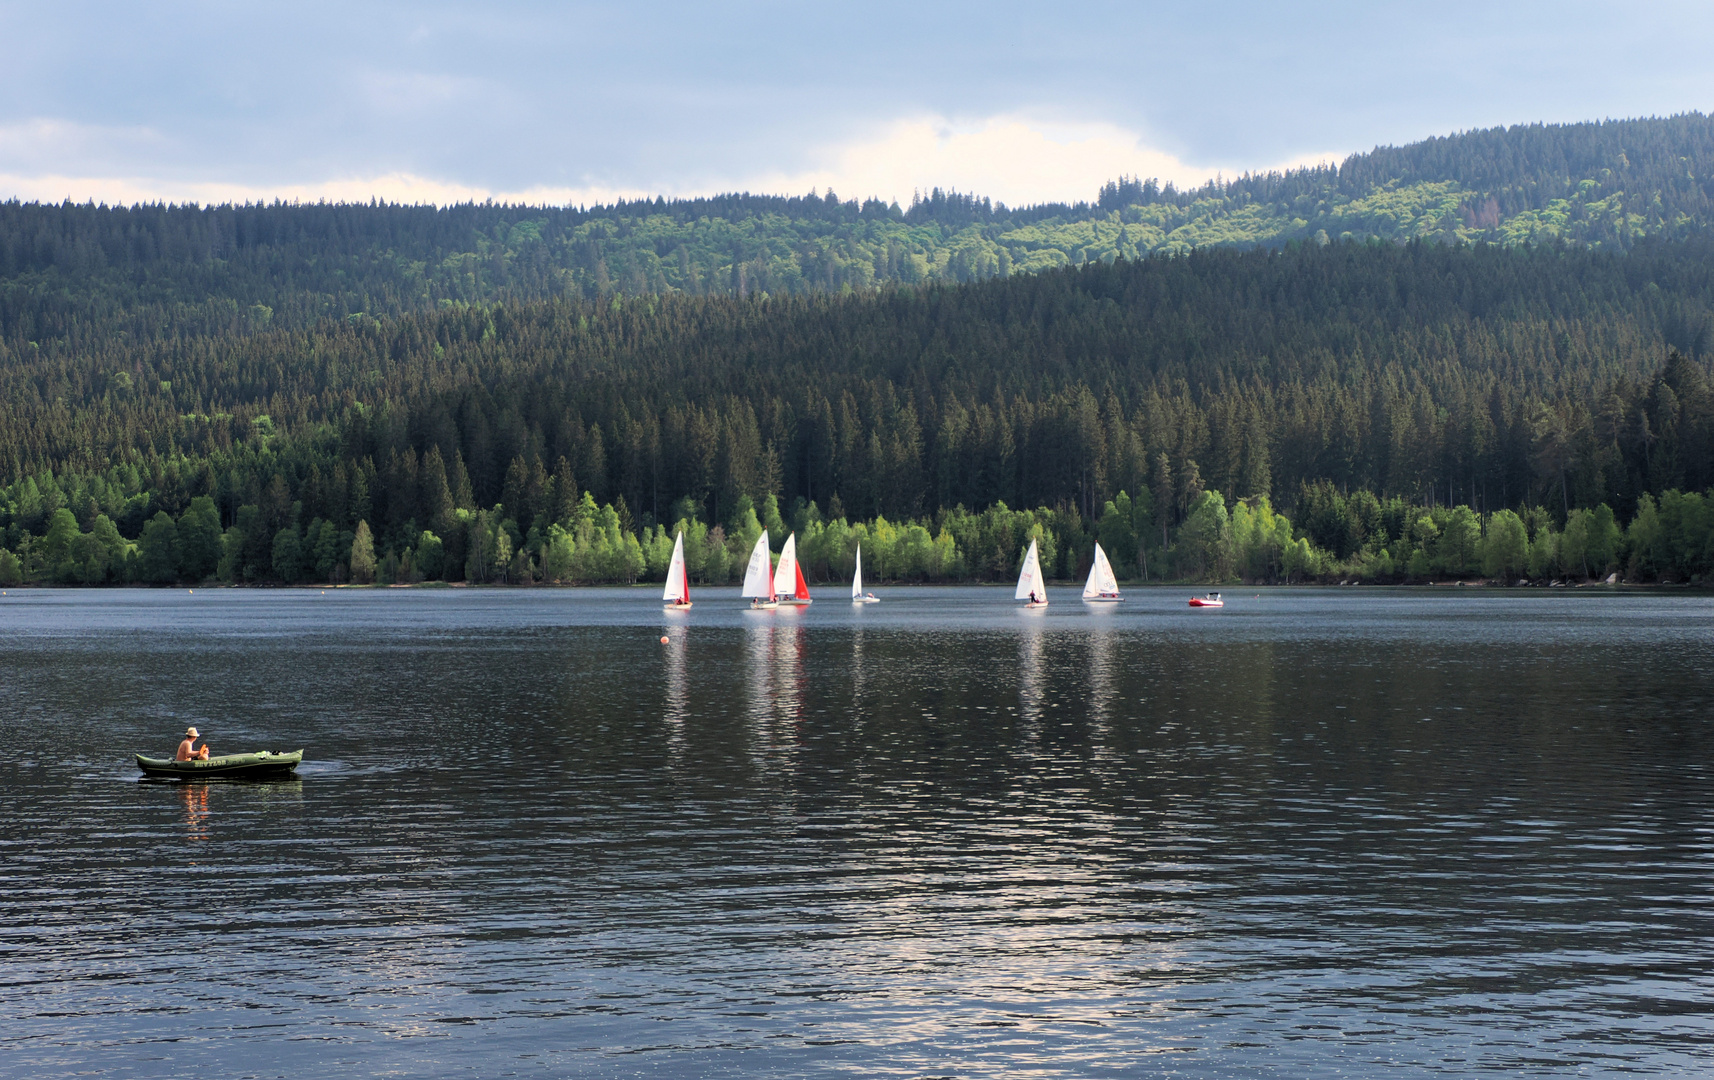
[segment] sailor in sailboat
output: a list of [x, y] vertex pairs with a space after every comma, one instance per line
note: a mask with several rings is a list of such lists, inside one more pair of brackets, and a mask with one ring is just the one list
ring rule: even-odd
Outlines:
[[778, 605], [774, 598], [774, 587], [771, 570], [769, 540], [767, 532], [763, 530], [754, 547], [747, 566], [741, 596], [750, 599], [752, 609], [775, 609]]
[[796, 556], [795, 533], [791, 533], [784, 545], [773, 579], [774, 600], [778, 603], [793, 605], [806, 605], [812, 603], [804, 576]]
[[851, 602], [855, 604], [879, 603], [879, 598], [870, 593], [863, 593], [862, 585], [861, 544], [856, 548], [856, 556], [855, 569], [851, 593]]
[[1115, 576], [1110, 563], [1101, 545], [1097, 542], [1095, 546], [1093, 563], [1082, 596], [1083, 602], [1096, 603], [1121, 602], [1124, 598], [1120, 595]]
[[1015, 599], [1027, 600], [1026, 609], [1044, 608], [1048, 603], [1040, 567], [1037, 541], [1032, 538], [1030, 546], [1024, 559], [1015, 593]]

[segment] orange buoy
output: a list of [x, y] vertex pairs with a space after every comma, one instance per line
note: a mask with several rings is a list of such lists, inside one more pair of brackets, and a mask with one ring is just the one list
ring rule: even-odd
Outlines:
[[669, 644], [669, 636], [662, 636], [659, 641], [663, 644]]

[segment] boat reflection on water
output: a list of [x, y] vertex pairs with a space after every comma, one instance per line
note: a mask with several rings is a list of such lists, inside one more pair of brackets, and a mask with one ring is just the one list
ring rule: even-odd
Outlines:
[[1120, 765], [1120, 755], [1115, 747], [1114, 732], [1114, 712], [1117, 695], [1116, 687], [1120, 674], [1118, 670], [1116, 633], [1104, 618], [1088, 638], [1089, 651], [1088, 674], [1088, 721], [1091, 763], [1105, 776]]
[[666, 642], [663, 646], [665, 698], [663, 715], [668, 728], [667, 736], [669, 761], [675, 764], [681, 761], [684, 755], [686, 738], [685, 727], [689, 704], [686, 673], [686, 660], [688, 629], [681, 620], [673, 619], [677, 624], [664, 627]]
[[1045, 645], [1045, 630], [1041, 620], [1032, 618], [1021, 627], [1019, 642], [1019, 714], [1026, 734], [1033, 740], [1039, 733], [1044, 694], [1043, 656]]
[[[193, 841], [211, 841], [214, 823], [213, 808], [217, 803], [225, 813], [253, 821], [258, 813], [275, 821], [293, 816], [301, 810], [303, 799], [303, 780], [295, 776], [284, 778], [231, 779], [171, 781], [182, 807], [187, 838]], [[154, 781], [164, 787], [169, 782]]]
[[747, 711], [754, 751], [759, 763], [766, 759], [768, 769], [777, 770], [782, 763], [776, 759], [780, 753], [794, 754], [801, 738], [798, 726], [802, 718], [805, 688], [803, 668], [804, 630], [795, 616], [798, 609], [782, 607], [780, 611], [785, 617], [760, 620], [748, 627], [746, 646], [748, 656]]
[[1114, 631], [1109, 626], [1101, 626], [1089, 635], [1088, 693], [1090, 719], [1099, 731], [1109, 730], [1114, 696]]
[[209, 837], [209, 783], [182, 783], [182, 798], [185, 810], [188, 838], [195, 841], [206, 841]]
[[[864, 693], [867, 676], [864, 651], [865, 646], [863, 629], [859, 628], [853, 631], [852, 660], [852, 690], [851, 695], [853, 708], [860, 707]], [[862, 718], [857, 714], [857, 720]]]
[[746, 667], [747, 717], [753, 732], [759, 734], [770, 726], [773, 707], [773, 644], [774, 624], [772, 618], [754, 622], [747, 626], [745, 639]]
[[801, 722], [803, 714], [804, 690], [804, 628], [796, 619], [787, 617], [774, 627], [775, 695], [780, 718], [783, 722], [795, 725]]

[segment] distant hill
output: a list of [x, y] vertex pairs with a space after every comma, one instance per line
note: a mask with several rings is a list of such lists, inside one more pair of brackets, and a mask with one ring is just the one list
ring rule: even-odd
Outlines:
[[0, 202], [0, 339], [16, 345], [105, 328], [143, 337], [305, 325], [325, 317], [385, 316], [457, 303], [608, 295], [798, 293], [941, 281], [963, 281], [1197, 248], [1354, 240], [1558, 244], [1626, 250], [1645, 237], [1685, 238], [1714, 224], [1714, 118], [1694, 113], [1667, 118], [1487, 129], [1354, 155], [1340, 165], [1242, 177], [1184, 191], [1152, 181], [1120, 177], [1087, 202], [1010, 208], [978, 196], [934, 190], [907, 207], [813, 195], [792, 198], [742, 194], [690, 200], [645, 200], [584, 209], [472, 204], [443, 208], [371, 204], [115, 207]]

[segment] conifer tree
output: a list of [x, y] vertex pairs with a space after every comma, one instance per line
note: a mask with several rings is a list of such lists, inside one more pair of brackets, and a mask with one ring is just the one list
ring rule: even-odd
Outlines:
[[439, 446], [430, 446], [424, 456], [418, 477], [419, 486], [418, 511], [422, 516], [421, 524], [438, 531], [444, 531], [447, 524], [447, 517], [453, 508], [453, 500], [447, 477], [445, 465]]
[[455, 453], [450, 480], [452, 504], [455, 508], [463, 510], [473, 510], [477, 507], [470, 478], [461, 453]]
[[553, 521], [563, 526], [569, 526], [572, 520], [578, 504], [580, 493], [569, 461], [563, 455], [558, 458], [552, 483], [553, 495], [552, 505], [549, 509]]

